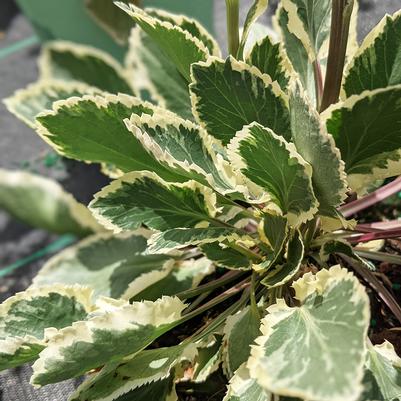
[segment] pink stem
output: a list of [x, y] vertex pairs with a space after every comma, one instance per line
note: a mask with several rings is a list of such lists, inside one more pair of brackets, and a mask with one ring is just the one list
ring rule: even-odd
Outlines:
[[389, 230], [400, 229], [401, 227], [401, 219], [396, 219], [398, 220], [395, 220], [380, 222], [369, 223], [359, 224], [355, 227], [355, 231], [364, 232], [372, 232], [385, 230]]
[[349, 217], [354, 214], [375, 204], [401, 191], [401, 177], [398, 178], [386, 185], [367, 195], [363, 197], [340, 207], [339, 210], [345, 217]]
[[357, 234], [353, 234], [346, 238], [350, 243], [353, 243], [368, 242], [373, 240], [382, 239], [396, 238], [401, 237], [401, 228], [397, 228], [399, 229], [391, 230], [383, 230], [367, 233]]

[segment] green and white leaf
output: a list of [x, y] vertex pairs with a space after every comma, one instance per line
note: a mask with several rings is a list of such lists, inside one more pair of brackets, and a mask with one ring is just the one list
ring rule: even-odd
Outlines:
[[43, 47], [39, 60], [39, 67], [40, 77], [42, 80], [55, 79], [65, 81], [78, 81], [111, 93], [124, 93], [134, 95], [133, 89], [130, 84], [126, 72], [119, 63], [108, 54], [93, 47], [65, 41], [55, 41], [47, 44]]
[[137, 92], [145, 91], [149, 93], [151, 97], [158, 105], [174, 112], [186, 119], [193, 119], [191, 108], [191, 104], [187, 82], [177, 69], [174, 63], [166, 56], [161, 52], [159, 46], [138, 26], [132, 30], [129, 42], [129, 48], [126, 59], [126, 64], [129, 76], [132, 81]]
[[343, 86], [343, 97], [360, 94], [366, 90], [372, 90], [401, 84], [401, 72], [399, 66], [399, 60], [401, 56], [401, 13], [400, 11], [391, 16], [386, 14], [380, 22], [366, 37], [351, 62], [349, 63]]
[[276, 13], [274, 22], [277, 26], [277, 30], [281, 32], [283, 42], [286, 54], [292, 65], [292, 69], [289, 69], [291, 77], [296, 72], [312, 104], [316, 104], [316, 88], [314, 74], [313, 64], [310, 62], [308, 53], [301, 41], [296, 35], [290, 32], [288, 27], [289, 21], [288, 12], [280, 5]]
[[85, 5], [87, 10], [96, 23], [104, 29], [117, 43], [123, 46], [127, 44], [131, 29], [133, 28], [134, 24], [131, 18], [119, 8], [115, 6], [114, 2], [110, 0], [85, 0]]
[[[212, 273], [215, 268], [211, 261], [205, 258], [198, 259], [178, 260], [168, 268], [156, 272], [145, 273], [129, 284], [128, 288], [122, 296], [125, 299], [133, 301], [148, 300], [153, 301], [164, 295], [169, 296], [197, 287], [204, 277]], [[146, 255], [152, 257], [163, 256], [161, 255]]]
[[166, 253], [175, 249], [181, 249], [191, 245], [203, 245], [217, 242], [220, 243], [224, 241], [231, 242], [239, 241], [242, 239], [250, 239], [250, 237], [240, 236], [237, 229], [233, 228], [217, 227], [207, 227], [205, 228], [179, 228], [167, 230], [153, 235], [149, 240], [149, 245], [148, 252], [153, 253]]
[[299, 39], [309, 55], [310, 62], [317, 60], [326, 58], [328, 51], [328, 43], [330, 31], [331, 13], [331, 0], [283, 0], [282, 5], [288, 16], [288, 31]]
[[178, 401], [177, 395], [175, 391], [175, 376], [172, 374], [170, 377], [154, 382], [145, 385], [136, 389], [130, 391], [124, 395], [120, 396], [114, 401], [150, 401], [148, 400], [157, 401]]
[[27, 86], [26, 88], [17, 90], [12, 96], [4, 100], [7, 109], [22, 121], [32, 128], [36, 129], [36, 116], [40, 113], [51, 109], [54, 102], [59, 100], [63, 100], [73, 96], [81, 97], [86, 94], [92, 95], [101, 94], [100, 90], [82, 83], [76, 82], [66, 82], [54, 80], [43, 80]]
[[201, 251], [206, 255], [208, 259], [213, 261], [216, 265], [231, 269], [250, 270], [252, 266], [252, 261], [246, 256], [235, 250], [231, 248], [223, 242], [216, 242], [205, 244], [200, 246]]
[[251, 350], [251, 345], [260, 334], [260, 317], [254, 312], [250, 306], [246, 306], [243, 310], [236, 314], [228, 317], [224, 328], [223, 351], [223, 367], [228, 378], [233, 377], [235, 371], [240, 368], [240, 366], [248, 360]]
[[69, 326], [74, 322], [85, 319], [92, 307], [91, 300], [92, 292], [89, 288], [76, 285], [72, 286], [52, 285], [27, 290], [16, 294], [0, 305], [0, 370], [11, 368], [35, 360], [40, 352], [46, 347], [46, 338], [50, 331]]
[[[353, 274], [337, 265], [328, 270], [322, 270], [315, 275], [307, 273], [293, 284], [296, 299], [301, 303], [298, 307], [288, 307], [283, 299], [279, 299], [276, 304], [268, 308], [268, 313], [262, 321], [262, 336], [256, 340], [257, 345], [253, 347], [248, 364], [250, 375], [265, 389], [279, 395], [298, 397], [302, 399], [329, 401], [340, 400], [344, 401], [357, 399], [362, 390], [362, 382], [366, 350], [365, 342], [370, 319], [369, 300], [364, 288]], [[324, 386], [320, 379], [325, 377]]]
[[192, 64], [192, 82], [190, 86], [191, 97], [193, 108], [193, 113], [200, 124], [208, 133], [221, 141], [226, 146], [236, 133], [246, 125], [255, 121], [269, 128], [286, 139], [290, 139], [289, 111], [287, 107], [288, 99], [279, 87], [278, 83], [274, 81], [267, 75], [260, 72], [256, 67], [252, 67], [243, 62], [238, 61], [230, 56], [226, 61], [211, 56], [207, 62]]
[[262, 284], [269, 288], [273, 288], [278, 286], [282, 286], [292, 279], [298, 272], [301, 266], [302, 261], [304, 256], [304, 247], [302, 237], [297, 229], [292, 235], [288, 242], [286, 252], [286, 259], [285, 263], [274, 266], [271, 271], [269, 271], [262, 281]]
[[327, 239], [327, 241], [323, 243], [319, 252], [319, 257], [321, 261], [326, 262], [329, 260], [330, 255], [336, 254], [345, 255], [354, 260], [358, 263], [362, 265], [366, 268], [370, 270], [374, 270], [376, 268], [372, 264], [365, 259], [358, 256], [354, 251], [351, 245], [344, 241]]
[[15, 171], [0, 169], [0, 208], [5, 210], [20, 220], [34, 227], [42, 228], [55, 233], [69, 233], [84, 236], [93, 232], [104, 231], [103, 227], [98, 224], [91, 214], [87, 207], [75, 200], [71, 194], [66, 193], [59, 183], [50, 179], [22, 171]]
[[234, 168], [246, 177], [248, 185], [253, 192], [257, 194], [260, 202], [268, 202], [287, 218], [290, 225], [297, 226], [311, 219], [318, 210], [318, 202], [315, 197], [312, 186], [312, 170], [310, 165], [297, 153], [293, 144], [289, 143], [283, 138], [277, 135], [271, 130], [253, 122], [238, 132], [228, 146], [228, 154]]
[[52, 111], [40, 114], [37, 119], [39, 127], [37, 132], [47, 143], [64, 156], [87, 162], [107, 163], [125, 172], [139, 170], [148, 170], [157, 172], [162, 177], [180, 180], [168, 167], [162, 165], [144, 150], [141, 144], [126, 127], [123, 120], [134, 114], [142, 114], [167, 113], [162, 109], [158, 108], [149, 103], [133, 97], [120, 94], [121, 95], [87, 96], [80, 98], [73, 98], [55, 103]]
[[285, 244], [288, 238], [289, 232], [288, 222], [286, 218], [281, 215], [275, 214], [273, 212], [263, 214], [263, 218], [258, 227], [258, 231], [260, 238], [271, 249], [270, 254], [267, 254], [266, 259], [259, 264], [254, 264], [253, 267], [256, 271], [269, 269], [277, 260], [281, 255], [284, 249]]
[[98, 300], [98, 308], [92, 316], [85, 321], [75, 322], [70, 327], [52, 332], [48, 339], [47, 346], [41, 353], [39, 359], [34, 363], [33, 368], [34, 373], [30, 382], [35, 385], [43, 385], [82, 375], [90, 370], [109, 363], [119, 362], [123, 358], [137, 353], [145, 348], [157, 338], [173, 327], [180, 318], [183, 310], [186, 306], [176, 297], [163, 297], [154, 302], [146, 301], [131, 304], [106, 298]]
[[185, 176], [189, 179], [193, 179], [203, 184], [209, 185], [223, 194], [232, 193], [238, 190], [244, 191], [229, 163], [217, 152], [221, 146], [216, 139], [209, 135], [199, 126], [187, 120], [182, 120], [178, 116], [154, 114], [153, 116], [142, 114], [144, 115], [133, 115], [130, 120], [126, 122], [126, 126], [141, 143], [144, 148], [148, 150], [155, 159], [161, 161], [173, 169], [177, 169], [181, 175]]
[[[151, 233], [142, 230], [121, 234], [103, 234], [90, 237], [82, 241], [78, 244], [63, 251], [48, 261], [33, 280], [33, 286], [47, 285], [56, 283], [71, 284], [79, 282], [80, 284], [89, 286], [93, 288], [95, 297], [104, 296], [118, 298], [125, 294], [131, 284], [145, 276], [150, 278], [154, 275], [162, 274], [166, 275], [170, 273], [174, 266], [175, 261], [171, 256], [163, 255], [151, 255], [145, 254], [147, 247], [147, 239]], [[146, 285], [151, 285], [154, 281], [149, 281]], [[161, 295], [171, 295], [166, 293]]]
[[253, 24], [254, 24], [261, 15], [266, 11], [268, 4], [268, 0], [254, 0], [254, 2], [250, 8], [247, 14], [242, 32], [242, 35], [238, 51], [239, 60], [242, 58], [244, 49]]
[[178, 70], [187, 81], [190, 81], [190, 68], [191, 64], [199, 61], [203, 61], [207, 59], [209, 55], [209, 51], [203, 42], [197, 38], [193, 36], [187, 31], [172, 23], [155, 18], [146, 12], [132, 4], [128, 4], [121, 2], [114, 3], [131, 16], [136, 23], [148, 34], [159, 47], [161, 52], [173, 62]]
[[258, 68], [262, 73], [270, 76], [273, 81], [277, 81], [283, 91], [286, 92], [288, 88], [290, 78], [287, 72], [292, 70], [283, 48], [283, 44], [280, 42], [274, 44], [272, 40], [269, 36], [265, 36], [263, 39], [255, 43], [246, 59], [248, 64]]
[[299, 83], [297, 82], [290, 96], [290, 109], [292, 136], [293, 141], [298, 153], [311, 165], [313, 170], [312, 181], [315, 195], [319, 203], [319, 214], [324, 216], [337, 218], [338, 213], [336, 209], [345, 199], [347, 195], [347, 185], [344, 162], [342, 161], [340, 152], [336, 147], [332, 136], [328, 135], [326, 128], [322, 123], [318, 114], [304, 95]]
[[197, 382], [197, 383], [206, 381], [210, 375], [218, 370], [220, 366], [222, 354], [222, 335], [212, 335], [205, 341], [198, 345], [198, 353], [194, 360], [193, 367], [193, 376], [190, 380]]
[[230, 380], [226, 395], [222, 401], [271, 401], [271, 394], [265, 390], [258, 384], [256, 380], [250, 377], [248, 368], [246, 366], [246, 362], [240, 366], [240, 367], [235, 373], [233, 377]]
[[89, 207], [96, 219], [106, 227], [117, 232], [137, 229], [143, 224], [154, 230], [166, 230], [179, 227], [204, 227], [213, 221], [217, 211], [216, 206], [216, 194], [208, 188], [194, 181], [188, 181], [182, 184], [176, 183], [168, 183], [153, 173], [144, 171], [127, 173], [121, 178], [114, 181], [96, 194]]
[[168, 12], [161, 9], [151, 8], [146, 8], [146, 12], [152, 16], [160, 20], [165, 21], [178, 26], [183, 30], [186, 31], [195, 38], [199, 39], [206, 47], [212, 56], [221, 57], [221, 51], [219, 45], [215, 39], [199, 21], [188, 16], [180, 14], [179, 15]]
[[399, 152], [401, 148], [401, 121], [394, 118], [401, 110], [401, 104], [399, 100], [401, 95], [401, 85], [381, 89], [377, 89], [373, 91], [366, 91], [362, 94], [353, 96], [331, 107], [324, 112], [322, 117], [326, 122], [328, 132], [333, 136], [337, 146], [340, 150], [344, 161], [350, 187], [355, 191], [362, 192], [365, 187], [376, 180], [401, 174], [401, 165]]
[[180, 345], [167, 348], [160, 348], [149, 350], [144, 350], [129, 360], [116, 366], [110, 366], [106, 365], [98, 374], [86, 381], [79, 387], [71, 397], [69, 401], [83, 401], [87, 400], [96, 401], [111, 401], [133, 390], [169, 377], [171, 372], [174, 367], [184, 361], [192, 361], [196, 354], [196, 348], [194, 344], [186, 346]]
[[399, 400], [401, 397], [401, 359], [396, 353], [392, 344], [386, 341], [379, 345], [373, 346], [368, 340], [368, 349], [364, 382], [364, 390], [363, 397], [364, 401], [387, 400]]

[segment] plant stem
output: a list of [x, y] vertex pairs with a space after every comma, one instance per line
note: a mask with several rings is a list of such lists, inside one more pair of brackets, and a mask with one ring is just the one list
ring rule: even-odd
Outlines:
[[343, 217], [348, 217], [377, 203], [401, 191], [401, 177], [397, 178], [388, 184], [383, 186], [375, 191], [361, 198], [351, 202], [339, 208], [339, 211], [345, 216]]
[[260, 319], [260, 315], [256, 300], [256, 296], [255, 294], [256, 288], [259, 284], [259, 281], [257, 277], [257, 272], [253, 271], [251, 279], [250, 298], [252, 313], [259, 319]]
[[189, 307], [185, 309], [183, 313], [184, 315], [188, 313], [189, 313], [195, 309], [211, 294], [212, 290], [211, 290], [199, 295], [190, 305]]
[[241, 271], [230, 271], [219, 278], [211, 282], [201, 285], [196, 288], [184, 291], [175, 295], [181, 299], [186, 299], [191, 298], [203, 293], [223, 286], [235, 280], [247, 272]]
[[210, 322], [203, 326], [192, 335], [192, 336], [185, 340], [187, 342], [195, 342], [201, 339], [210, 334], [222, 324], [228, 316], [236, 312], [246, 303], [247, 297], [249, 291], [248, 287], [244, 292], [242, 296], [239, 300], [224, 311], [216, 318]]
[[354, 249], [357, 255], [358, 255], [366, 259], [376, 260], [377, 261], [390, 263], [394, 264], [401, 265], [401, 256], [387, 253], [386, 252], [372, 251], [365, 250], [362, 248], [355, 247]]
[[316, 92], [316, 109], [319, 110], [320, 108], [323, 92], [323, 79], [319, 60], [316, 59], [313, 63], [314, 72], [314, 76]]
[[349, 235], [349, 236], [345, 238], [347, 241], [353, 244], [363, 242], [369, 242], [375, 240], [382, 239], [397, 238], [401, 237], [401, 229], [396, 229], [394, 230], [384, 230], [367, 233]]
[[235, 57], [237, 56], [239, 45], [239, 0], [226, 0], [226, 15], [227, 25], [228, 47], [229, 53]]
[[337, 102], [339, 97], [345, 63], [350, 21], [354, 3], [354, 0], [332, 0], [332, 7], [331, 28], [329, 50], [327, 65], [327, 70], [320, 111], [323, 111], [333, 104]]
[[344, 260], [369, 284], [372, 289], [376, 291], [378, 295], [387, 306], [392, 312], [399, 322], [401, 323], [401, 308], [396, 301], [392, 295], [387, 289], [377, 278], [374, 274], [363, 266], [344, 254], [338, 254]]
[[249, 278], [247, 278], [242, 281], [224, 292], [213, 299], [204, 305], [197, 309], [185, 315], [180, 319], [178, 324], [183, 323], [193, 318], [217, 305], [235, 295], [239, 292], [250, 286], [250, 282]]

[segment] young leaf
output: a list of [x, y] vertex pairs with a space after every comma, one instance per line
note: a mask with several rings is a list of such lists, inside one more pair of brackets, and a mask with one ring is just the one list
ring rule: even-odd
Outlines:
[[34, 373], [30, 382], [35, 385], [43, 385], [82, 375], [90, 370], [108, 363], [118, 362], [123, 358], [141, 351], [158, 337], [168, 331], [180, 317], [183, 310], [186, 306], [178, 298], [164, 297], [154, 302], [147, 301], [130, 304], [104, 298], [95, 312], [88, 320], [73, 323], [70, 327], [52, 332], [48, 339], [47, 348], [42, 351], [38, 360], [34, 363], [33, 368]]
[[[214, 269], [212, 262], [205, 258], [198, 258], [200, 259], [178, 260], [168, 268], [161, 270], [159, 274], [145, 273], [129, 284], [128, 288], [122, 296], [124, 299], [128, 299], [132, 301], [148, 300], [153, 301], [164, 295], [173, 295], [196, 287], [202, 280], [206, 276], [212, 273]], [[147, 255], [145, 256], [158, 257], [163, 255]]]
[[264, 389], [258, 384], [256, 380], [250, 377], [248, 368], [247, 368], [245, 362], [235, 373], [231, 379], [225, 396], [223, 401], [270, 401], [272, 396], [269, 392]]
[[344, 161], [349, 183], [352, 189], [357, 190], [376, 180], [396, 175], [401, 173], [400, 163], [394, 163], [400, 160], [398, 152], [401, 147], [401, 122], [393, 117], [401, 112], [401, 105], [399, 101], [401, 93], [401, 85], [381, 89], [377, 89], [373, 91], [366, 91], [362, 94], [353, 96], [345, 101], [331, 107], [322, 115], [326, 122], [328, 132], [333, 135], [336, 145], [340, 150]]
[[331, 17], [331, 7], [332, 5], [330, 0], [283, 0], [282, 4], [288, 15], [288, 30], [300, 40], [308, 55], [311, 62], [319, 59], [323, 59], [327, 56]]
[[[145, 255], [148, 233], [144, 233], [146, 237], [140, 231], [132, 233], [116, 235], [106, 234], [89, 237], [77, 245], [65, 250], [47, 262], [33, 281], [34, 286], [56, 283], [72, 284], [78, 282], [93, 288], [96, 297], [107, 296], [114, 298], [119, 298], [126, 292], [132, 282], [136, 281], [146, 274], [168, 274], [174, 265], [174, 259], [166, 255]], [[150, 280], [148, 285], [153, 284]]]
[[114, 2], [110, 0], [85, 0], [86, 8], [93, 19], [119, 44], [123, 46], [127, 44], [131, 29], [133, 28], [134, 24], [131, 18], [119, 8], [115, 6]]
[[361, 46], [350, 63], [348, 68], [343, 86], [346, 96], [360, 94], [366, 90], [371, 90], [401, 84], [401, 73], [399, 67], [399, 58], [401, 55], [401, 12], [398, 12], [391, 16], [386, 15], [364, 40]]
[[157, 19], [171, 23], [171, 24], [179, 27], [201, 41], [205, 45], [209, 52], [211, 56], [221, 57], [221, 51], [219, 46], [217, 42], [211, 34], [195, 19], [189, 17], [185, 15], [178, 15], [167, 12], [161, 9], [147, 8], [146, 12]]
[[156, 171], [159, 175], [168, 179], [176, 176], [167, 167], [162, 165], [144, 150], [141, 144], [126, 127], [123, 120], [134, 114], [144, 114], [165, 113], [165, 111], [139, 99], [125, 95], [86, 96], [79, 98], [74, 98], [59, 102], [54, 105], [53, 111], [46, 112], [38, 116], [38, 133], [43, 139], [64, 156], [88, 162], [99, 162], [108, 163], [125, 172], [139, 170], [145, 170]]
[[18, 366], [36, 359], [38, 355], [46, 346], [46, 331], [49, 327], [59, 329], [70, 325], [74, 322], [85, 319], [91, 308], [91, 290], [77, 285], [73, 286], [52, 285], [31, 289], [18, 293], [0, 305], [0, 370]]
[[319, 203], [319, 214], [330, 217], [336, 217], [337, 213], [336, 208], [346, 199], [347, 186], [344, 162], [341, 159], [340, 151], [336, 148], [333, 138], [327, 132], [326, 128], [321, 122], [318, 114], [311, 105], [308, 100], [303, 94], [298, 82], [290, 95], [290, 109], [292, 136], [293, 141], [299, 154], [311, 165], [313, 170], [312, 181], [315, 195]]
[[86, 206], [76, 201], [72, 195], [65, 192], [61, 186], [55, 181], [36, 175], [26, 172], [0, 169], [0, 207], [27, 224], [57, 233], [69, 233], [84, 236], [92, 232], [103, 231], [103, 228], [98, 224], [89, 211]]
[[111, 93], [124, 93], [132, 95], [134, 94], [133, 90], [121, 65], [108, 54], [95, 48], [70, 42], [58, 41], [54, 41], [44, 46], [39, 61], [40, 78], [43, 80], [53, 79], [57, 79], [65, 81], [79, 81], [89, 85]]
[[270, 76], [273, 81], [277, 81], [283, 91], [286, 93], [289, 82], [289, 77], [287, 72], [289, 69], [287, 56], [284, 53], [282, 43], [278, 43], [274, 44], [269, 36], [265, 36], [262, 40], [256, 42], [246, 59], [247, 64], [257, 67], [262, 73]]
[[315, 75], [313, 65], [314, 64], [310, 62], [308, 53], [301, 41], [296, 35], [289, 30], [289, 18], [288, 13], [281, 5], [276, 12], [276, 22], [280, 29], [283, 40], [285, 51], [290, 61], [294, 71], [297, 73], [306, 92], [312, 104], [316, 104], [316, 92]]
[[206, 228], [180, 228], [172, 229], [159, 233], [155, 234], [150, 238], [148, 251], [152, 253], [165, 253], [175, 249], [180, 249], [192, 245], [202, 245], [216, 242], [231, 241], [235, 241], [241, 239], [235, 228], [215, 227], [208, 227]]
[[[263, 388], [276, 394], [325, 401], [341, 400], [346, 401], [356, 400], [362, 389], [361, 383], [366, 352], [365, 342], [370, 318], [369, 313], [369, 300], [364, 288], [353, 274], [336, 265], [329, 270], [322, 270], [314, 276], [309, 272], [292, 285], [301, 306], [289, 308], [281, 298], [276, 304], [268, 308], [268, 313], [262, 322], [262, 336], [256, 340], [257, 346], [253, 347], [248, 364], [250, 374]], [[325, 380], [323, 387], [321, 381], [323, 376]]]
[[160, 49], [175, 65], [177, 69], [187, 81], [190, 81], [190, 67], [192, 63], [206, 60], [209, 55], [207, 47], [200, 40], [178, 26], [172, 24], [154, 17], [132, 4], [126, 4], [121, 2], [114, 3], [131, 16], [134, 20], [153, 40], [160, 48]]
[[245, 362], [248, 360], [251, 350], [251, 345], [260, 334], [260, 318], [254, 312], [249, 305], [240, 312], [227, 318], [224, 329], [223, 352], [223, 366], [228, 377], [231, 378], [236, 370]]
[[255, 0], [248, 12], [245, 21], [244, 25], [241, 39], [238, 51], [239, 58], [242, 58], [244, 49], [253, 24], [266, 10], [268, 5], [268, 0]]
[[129, 42], [129, 49], [127, 55], [126, 62], [128, 73], [135, 85], [137, 92], [144, 90], [148, 92], [153, 100], [163, 107], [176, 113], [180, 116], [187, 119], [193, 119], [191, 108], [191, 104], [187, 82], [184, 77], [180, 74], [175, 65], [170, 59], [161, 52], [159, 46], [137, 26], [132, 30]]
[[290, 224], [296, 226], [311, 219], [317, 211], [318, 203], [313, 193], [311, 178], [312, 172], [310, 167], [295, 150], [293, 146], [267, 128], [263, 127], [257, 123], [253, 123], [236, 134], [228, 147], [229, 157], [235, 169], [242, 173], [249, 181], [249, 187], [255, 186], [254, 191], [259, 194], [262, 201], [269, 201], [276, 205], [287, 218]]
[[205, 341], [198, 345], [198, 353], [194, 360], [193, 367], [194, 372], [192, 379], [193, 381], [198, 383], [205, 382], [211, 374], [215, 372], [219, 369], [221, 361], [222, 347], [222, 336], [216, 334], [211, 336]]
[[190, 361], [194, 359], [196, 352], [196, 348], [192, 343], [188, 346], [179, 345], [167, 348], [160, 348], [142, 351], [133, 358], [116, 366], [110, 366], [106, 365], [98, 374], [86, 381], [79, 387], [71, 397], [69, 401], [82, 401], [89, 400], [93, 401], [109, 399], [114, 400], [123, 395], [128, 393], [133, 390], [154, 382], [168, 378], [173, 368], [177, 365], [186, 360]]
[[28, 85], [26, 88], [18, 90], [10, 97], [4, 100], [7, 109], [22, 121], [32, 128], [36, 129], [36, 117], [39, 113], [52, 109], [53, 103], [59, 100], [63, 100], [73, 96], [81, 97], [86, 94], [92, 95], [101, 94], [100, 90], [82, 83], [76, 82], [66, 82], [54, 80], [47, 80], [43, 81], [39, 81], [33, 84]]
[[208, 184], [223, 194], [236, 191], [238, 188], [235, 175], [230, 166], [217, 152], [220, 147], [217, 141], [196, 124], [173, 115], [159, 115], [133, 115], [130, 120], [126, 122], [126, 126], [150, 153], [158, 160], [174, 169], [178, 169], [179, 173], [189, 179], [193, 179], [203, 184]]
[[231, 269], [249, 270], [252, 266], [252, 261], [246, 256], [235, 250], [231, 248], [223, 242], [219, 243], [215, 242], [213, 243], [205, 244], [200, 246], [201, 251], [206, 255], [208, 259], [213, 261], [216, 265]]
[[133, 390], [132, 390], [114, 400], [117, 401], [150, 401], [148, 400], [157, 401], [179, 401], [175, 392], [175, 380], [174, 373], [168, 377], [164, 379], [144, 385]]
[[379, 400], [398, 400], [401, 396], [401, 359], [396, 353], [392, 344], [386, 341], [379, 345], [373, 346], [368, 340], [368, 352], [366, 362], [366, 366], [364, 382], [364, 390], [363, 399], [368, 401]]
[[286, 240], [287, 242], [289, 229], [287, 220], [285, 217], [271, 213], [267, 213], [263, 215], [263, 219], [258, 228], [258, 232], [262, 241], [270, 247], [271, 252], [261, 264], [252, 266], [255, 270], [262, 270], [269, 269], [276, 261], [280, 256], [283, 250]]
[[271, 288], [283, 285], [293, 278], [300, 268], [304, 255], [304, 246], [299, 231], [295, 231], [290, 239], [288, 243], [287, 250], [286, 255], [287, 253], [286, 262], [281, 265], [275, 265], [273, 269], [268, 273], [262, 281], [262, 284], [270, 288]]
[[138, 228], [143, 224], [155, 230], [166, 230], [179, 227], [193, 227], [207, 224], [212, 221], [216, 214], [216, 196], [210, 189], [201, 185], [194, 181], [189, 181], [183, 184], [168, 183], [159, 178], [156, 174], [144, 171], [127, 173], [121, 178], [113, 182], [97, 194], [89, 206], [95, 217], [103, 224], [116, 232], [124, 230], [132, 230]]
[[226, 61], [212, 57], [205, 63], [192, 64], [192, 81], [190, 88], [194, 114], [199, 122], [211, 135], [220, 140], [225, 146], [243, 126], [255, 121], [273, 130], [286, 139], [290, 139], [289, 114], [286, 97], [277, 83], [272, 81], [269, 76], [261, 74], [259, 70], [229, 56]]

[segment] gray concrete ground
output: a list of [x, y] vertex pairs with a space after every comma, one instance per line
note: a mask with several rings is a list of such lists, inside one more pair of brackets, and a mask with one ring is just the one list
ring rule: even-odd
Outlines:
[[[0, 103], [0, 167], [11, 168], [19, 168], [24, 162], [34, 160], [49, 150], [46, 144], [30, 129], [6, 111], [4, 105]], [[14, 221], [4, 214], [0, 212], [0, 268], [12, 262], [21, 257], [27, 256], [50, 242], [55, 238], [40, 230], [32, 230], [28, 227]], [[72, 381], [60, 385], [48, 386], [40, 390], [35, 390], [27, 384], [31, 373], [29, 365], [12, 371], [0, 374], [0, 401], [65, 401], [75, 385]], [[10, 95], [17, 89], [25, 86], [29, 83], [35, 81], [37, 77], [36, 59], [38, 54], [38, 46], [34, 45], [19, 51], [0, 60], [0, 100]], [[359, 31], [359, 38], [362, 39], [371, 28], [378, 22], [385, 12], [392, 13], [401, 7], [401, 0], [360, 0]], [[25, 288], [43, 261], [25, 266], [19, 275], [14, 275], [4, 279], [0, 279], [0, 300], [15, 291]], [[33, 32], [28, 22], [20, 14], [12, 23], [4, 39], [0, 40], [0, 50], [18, 41], [32, 36]], [[215, 7], [216, 33], [220, 43], [225, 44], [225, 0], [215, 0]], [[243, 22], [247, 10], [253, 0], [241, 0], [241, 17]], [[272, 14], [272, 10], [260, 20], [266, 23]], [[273, 9], [278, 0], [271, 0]], [[79, 196], [79, 187], [76, 191]], [[2, 12], [0, 1], [0, 13]]]

